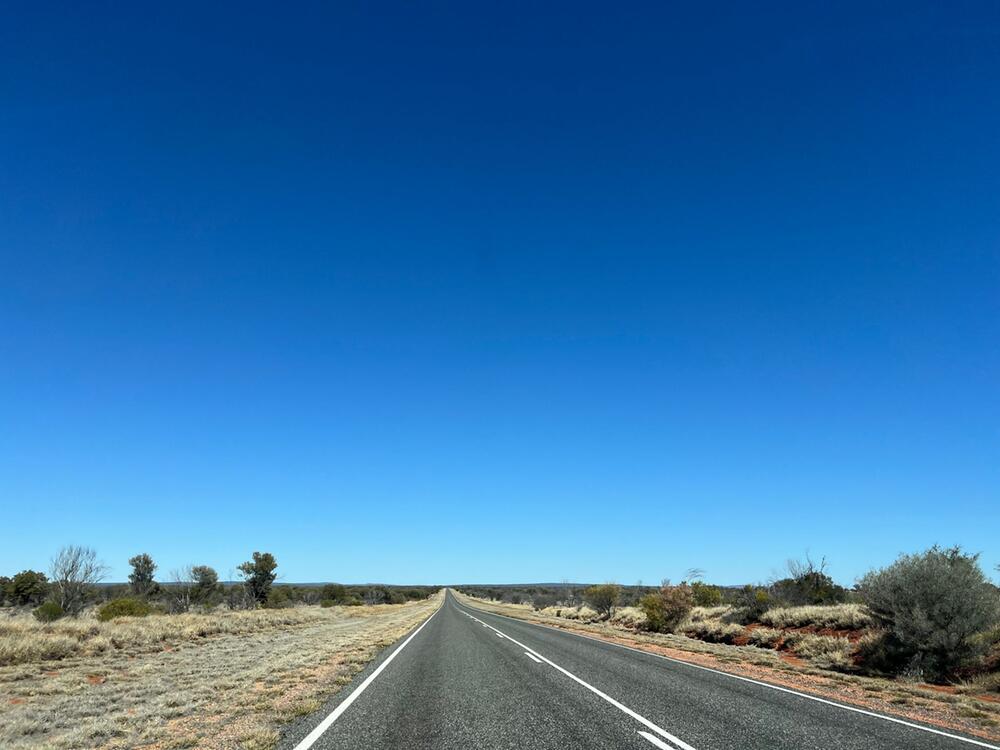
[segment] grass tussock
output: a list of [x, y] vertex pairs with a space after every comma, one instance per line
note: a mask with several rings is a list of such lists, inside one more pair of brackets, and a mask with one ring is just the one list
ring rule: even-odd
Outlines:
[[618, 626], [637, 630], [645, 627], [647, 620], [645, 613], [637, 607], [619, 607], [611, 618], [611, 622]]
[[[566, 619], [589, 622], [598, 619], [598, 612], [585, 605], [581, 605], [576, 607], [558, 606], [547, 607], [539, 612], [544, 615]], [[512, 606], [506, 604], [502, 606]]]
[[[93, 618], [65, 619], [43, 624], [27, 617], [0, 620], [0, 666], [11, 665], [100, 654], [112, 649], [123, 650], [159, 646], [165, 643], [187, 641], [223, 634], [235, 635], [319, 621], [324, 615], [320, 610], [302, 608], [282, 610], [227, 611], [207, 614], [164, 615], [141, 618], [122, 618], [101, 622]], [[366, 608], [353, 608], [361, 610], [357, 616], [364, 616]]]
[[842, 630], [861, 630], [875, 626], [874, 620], [866, 608], [858, 604], [839, 604], [824, 606], [806, 606], [777, 608], [766, 611], [759, 618], [760, 623], [777, 628], [812, 627]]

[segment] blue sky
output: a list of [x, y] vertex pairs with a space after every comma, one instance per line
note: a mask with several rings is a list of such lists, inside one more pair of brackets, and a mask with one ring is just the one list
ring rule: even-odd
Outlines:
[[148, 550], [165, 570], [188, 563], [212, 564], [224, 575], [257, 549], [275, 552], [286, 581], [493, 582], [677, 578], [695, 565], [723, 584], [765, 579], [796, 555], [824, 556], [843, 583], [907, 550], [957, 542], [1000, 564], [1000, 138], [1000, 11], [995, 3], [776, 4], [747, 10], [667, 4], [505, 4], [169, 4], [34, 5], [8, 9], [0, 36], [0, 573], [41, 566], [65, 542], [94, 545], [120, 581], [129, 555]]

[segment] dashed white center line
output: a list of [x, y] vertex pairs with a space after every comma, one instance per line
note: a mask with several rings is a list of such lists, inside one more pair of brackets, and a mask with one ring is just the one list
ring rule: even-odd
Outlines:
[[542, 663], [540, 659], [539, 659], [529, 652], [526, 651], [525, 654], [527, 656], [531, 659], [537, 663]]
[[641, 730], [637, 733], [661, 750], [676, 750], [674, 748], [650, 733]]

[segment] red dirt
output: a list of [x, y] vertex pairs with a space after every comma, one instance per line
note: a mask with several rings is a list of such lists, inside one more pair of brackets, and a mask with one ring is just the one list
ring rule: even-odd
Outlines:
[[19, 698], [11, 698], [13, 699], [9, 699], [8, 703], [12, 705], [17, 705], [26, 703], [25, 699]]
[[105, 676], [95, 675], [87, 675], [87, 680], [90, 685], [97, 685], [105, 683], [107, 679]]

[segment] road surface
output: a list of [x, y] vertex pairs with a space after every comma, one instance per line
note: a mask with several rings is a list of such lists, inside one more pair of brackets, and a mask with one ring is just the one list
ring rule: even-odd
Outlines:
[[900, 722], [603, 642], [485, 612], [461, 603], [448, 591], [440, 609], [405, 639], [385, 652], [321, 711], [293, 726], [280, 744], [284, 750], [459, 749], [479, 748], [542, 749], [804, 750], [970, 750], [995, 744]]

